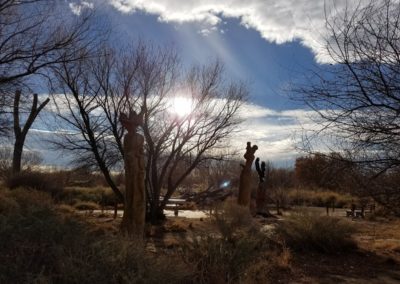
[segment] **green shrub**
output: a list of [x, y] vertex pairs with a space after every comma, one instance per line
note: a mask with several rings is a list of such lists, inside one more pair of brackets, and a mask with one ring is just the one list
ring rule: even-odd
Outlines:
[[14, 200], [18, 205], [12, 210], [0, 212], [0, 283], [159, 283], [173, 283], [184, 282], [188, 274], [184, 269], [172, 262], [161, 257], [157, 259], [146, 253], [144, 249], [137, 242], [104, 234], [100, 236], [91, 232], [90, 227], [86, 224], [70, 215], [64, 216], [57, 212], [49, 197], [39, 192], [23, 190], [1, 192], [1, 196]]
[[350, 235], [355, 232], [355, 228], [348, 221], [326, 216], [322, 216], [315, 214], [303, 212], [299, 212], [291, 215], [277, 227], [277, 231], [287, 245], [294, 250], [303, 251], [316, 251], [324, 253], [329, 253], [344, 252], [355, 248], [355, 244]]
[[11, 175], [6, 181], [7, 188], [14, 189], [19, 188], [19, 187], [32, 189], [45, 192], [50, 194], [53, 198], [57, 198], [61, 195], [63, 188], [63, 182], [58, 179], [56, 175], [52, 175], [49, 173], [45, 173], [29, 171], [24, 171], [19, 173]]

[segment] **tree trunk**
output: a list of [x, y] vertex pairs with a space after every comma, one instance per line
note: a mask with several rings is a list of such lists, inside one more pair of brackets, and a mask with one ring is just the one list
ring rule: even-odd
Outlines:
[[162, 221], [165, 220], [165, 216], [163, 212], [165, 207], [164, 203], [163, 203], [159, 200], [160, 196], [158, 194], [156, 198], [150, 205], [149, 220], [153, 225], [159, 224], [161, 220]]
[[15, 174], [20, 172], [21, 170], [21, 163], [23, 151], [23, 149], [25, 137], [23, 137], [17, 136], [19, 137], [15, 137], [14, 149], [13, 152], [12, 169], [12, 173]]
[[21, 170], [21, 163], [25, 139], [28, 132], [31, 127], [37, 116], [50, 100], [48, 98], [42, 103], [38, 107], [38, 95], [36, 94], [33, 95], [33, 101], [29, 115], [22, 129], [21, 130], [19, 112], [20, 105], [21, 91], [17, 90], [15, 94], [13, 108], [13, 113], [14, 133], [15, 139], [12, 166], [12, 170], [13, 174], [19, 173]]

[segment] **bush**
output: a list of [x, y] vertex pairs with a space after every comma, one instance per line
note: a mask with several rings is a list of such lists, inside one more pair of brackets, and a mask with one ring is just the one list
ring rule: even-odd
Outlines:
[[59, 214], [52, 203], [50, 197], [40, 192], [22, 190], [2, 191], [0, 196], [13, 200], [19, 205], [12, 210], [0, 212], [0, 264], [0, 283], [142, 283], [171, 283], [184, 282], [188, 274], [174, 262], [168, 261], [161, 257], [157, 259], [147, 254], [143, 248], [137, 242], [112, 236], [93, 234], [87, 224], [69, 215], [65, 216]]
[[255, 232], [255, 225], [249, 209], [243, 206], [239, 206], [234, 200], [228, 200], [224, 202], [222, 208], [215, 208], [213, 215], [212, 223], [216, 226], [218, 231], [223, 239], [228, 240], [232, 240], [238, 237], [237, 235], [246, 233], [254, 229]]
[[266, 239], [264, 235], [260, 234], [251, 221], [251, 217], [248, 208], [245, 208], [228, 201], [224, 205], [222, 210], [216, 210], [213, 221], [218, 230], [218, 235], [211, 235], [199, 236], [185, 246], [184, 251], [186, 261], [195, 265], [195, 272], [194, 283], [234, 283], [246, 278], [244, 274], [253, 262], [263, 251], [263, 247], [267, 245]]
[[103, 206], [114, 206], [117, 201], [117, 198], [113, 192], [110, 188], [98, 187], [93, 188], [77, 187], [73, 187], [69, 188], [66, 188], [60, 198], [64, 202], [68, 204], [73, 205], [78, 202], [82, 201], [83, 202], [91, 202], [96, 203]]
[[338, 208], [343, 208], [341, 207], [349, 206], [356, 198], [348, 194], [343, 193], [339, 193], [332, 191], [313, 190], [301, 189], [293, 189], [288, 192], [288, 196], [291, 201], [291, 204], [299, 205], [312, 206], [325, 207], [328, 203], [331, 207], [333, 205]]
[[233, 242], [228, 241], [223, 239], [210, 236], [196, 238], [193, 243], [188, 246], [185, 251], [185, 256], [188, 262], [196, 264], [194, 282], [197, 283], [232, 283], [239, 282], [247, 268], [249, 267], [251, 263], [259, 254], [259, 246], [260, 240], [251, 236], [247, 236], [246, 238], [238, 239]]
[[309, 213], [299, 212], [290, 216], [277, 227], [278, 234], [282, 237], [285, 243], [292, 249], [300, 251], [315, 251], [325, 253], [329, 253], [344, 252], [355, 248], [356, 246], [355, 242], [351, 239], [351, 234], [355, 232], [355, 228], [347, 221], [336, 218]]
[[59, 198], [63, 190], [63, 181], [58, 178], [57, 175], [53, 175], [50, 173], [45, 173], [28, 171], [25, 171], [12, 175], [6, 180], [6, 186], [11, 189], [15, 189], [20, 187], [32, 189], [45, 192], [50, 194], [54, 198]]

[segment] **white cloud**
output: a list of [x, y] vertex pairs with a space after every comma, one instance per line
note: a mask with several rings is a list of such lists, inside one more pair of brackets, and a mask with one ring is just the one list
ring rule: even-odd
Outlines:
[[[296, 157], [301, 154], [295, 147], [301, 140], [301, 135], [304, 130], [314, 130], [318, 129], [322, 126], [316, 123], [312, 118], [314, 112], [301, 109], [277, 111], [254, 104], [248, 103], [241, 108], [240, 115], [244, 121], [240, 126], [238, 132], [233, 133], [229, 141], [230, 147], [239, 150], [239, 154], [242, 155], [246, 146], [246, 142], [250, 141], [258, 146], [257, 156], [264, 160], [269, 160], [281, 166], [288, 166], [292, 165]], [[68, 111], [63, 104], [65, 99], [60, 94], [53, 97], [58, 104], [58, 108], [55, 107], [53, 99], [49, 104], [47, 110], [43, 113], [35, 126], [31, 131], [27, 144], [31, 148], [40, 151], [45, 158], [45, 163], [62, 165], [67, 163], [68, 157], [64, 159], [60, 159], [60, 152], [51, 150], [47, 140], [55, 140], [58, 134], [76, 134], [76, 132], [65, 128], [61, 125], [55, 122], [54, 112], [60, 111], [66, 115]]]
[[[300, 142], [302, 138], [301, 134], [305, 132], [320, 129], [322, 126], [314, 121], [315, 112], [302, 109], [278, 111], [252, 104], [247, 104], [243, 106], [240, 114], [244, 121], [241, 125], [238, 133], [233, 134], [231, 141], [231, 146], [236, 149], [244, 149], [240, 153], [244, 152], [246, 146], [246, 142], [249, 141], [257, 145], [259, 149], [256, 155], [265, 160], [269, 160], [284, 166], [293, 165], [295, 158], [301, 154], [296, 147]], [[319, 148], [315, 150], [324, 150]], [[323, 145], [315, 145], [319, 147]]]
[[94, 4], [90, 2], [84, 1], [82, 1], [78, 3], [74, 2], [70, 2], [69, 5], [69, 7], [74, 14], [78, 16], [82, 13], [83, 10], [88, 9], [92, 9], [94, 8]]
[[191, 22], [203, 23], [204, 27], [200, 29], [200, 33], [205, 34], [212, 28], [224, 24], [223, 17], [240, 19], [243, 26], [257, 30], [264, 39], [280, 44], [298, 39], [313, 51], [318, 61], [322, 62], [328, 60], [321, 45], [326, 34], [325, 25], [325, 12], [332, 13], [340, 13], [344, 11], [346, 6], [350, 9], [358, 4], [363, 5], [371, 0], [359, 0], [355, 1], [341, 0], [250, 0], [246, 1], [238, 0], [187, 0], [183, 1], [179, 0], [106, 0], [116, 9], [124, 13], [134, 12], [138, 10], [157, 15], [160, 21], [180, 23]]

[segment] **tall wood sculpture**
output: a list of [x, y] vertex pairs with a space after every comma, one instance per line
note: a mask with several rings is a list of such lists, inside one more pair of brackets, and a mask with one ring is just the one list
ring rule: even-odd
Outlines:
[[[259, 178], [259, 183], [257, 191], [256, 200], [256, 214], [267, 218], [268, 217], [276, 217], [270, 213], [267, 207], [266, 200], [267, 194], [266, 196], [267, 186], [267, 181], [266, 179], [268, 178], [270, 173], [270, 169], [266, 167], [266, 163], [263, 161], [260, 166], [260, 160], [258, 157], [255, 161], [255, 165]], [[267, 174], [266, 171], [267, 170]]]
[[127, 131], [125, 135], [123, 144], [124, 150], [125, 178], [125, 195], [124, 212], [121, 225], [122, 232], [127, 235], [138, 238], [143, 238], [144, 234], [146, 200], [145, 199], [145, 182], [144, 149], [143, 151], [144, 141], [144, 137], [137, 133], [137, 128], [143, 124], [143, 118], [144, 112], [143, 108], [139, 115], [135, 111], [131, 110], [128, 116], [123, 113], [120, 114], [120, 121], [122, 125]]
[[243, 206], [250, 207], [251, 195], [251, 178], [252, 180], [251, 171], [251, 167], [253, 162], [255, 158], [255, 153], [258, 148], [256, 145], [251, 146], [251, 142], [247, 142], [246, 152], [244, 155], [246, 162], [244, 165], [242, 163], [242, 170], [240, 176], [239, 192], [238, 199], [238, 204]]
[[260, 167], [260, 160], [258, 157], [255, 161], [255, 165], [259, 178], [259, 183], [257, 191], [256, 202], [256, 210], [257, 214], [259, 214], [263, 212], [265, 206], [266, 190], [265, 184], [266, 186], [265, 177], [266, 166], [265, 162], [262, 162]]

